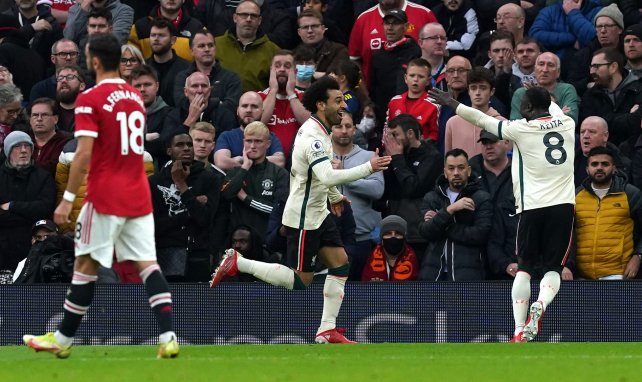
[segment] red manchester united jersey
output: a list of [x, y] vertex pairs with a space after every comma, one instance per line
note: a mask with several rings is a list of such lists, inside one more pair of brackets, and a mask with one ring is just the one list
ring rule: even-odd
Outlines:
[[151, 196], [148, 181], [145, 174], [143, 161], [144, 145], [143, 137], [146, 120], [145, 108], [139, 92], [121, 79], [106, 79], [78, 96], [75, 111], [76, 128], [75, 137], [87, 136], [95, 138], [88, 175], [86, 200], [92, 202], [96, 210], [101, 213], [127, 217], [143, 216], [152, 212]]
[[[295, 137], [300, 125], [296, 119], [289, 100], [283, 95], [277, 94], [276, 97], [273, 113], [267, 125], [270, 131], [274, 133], [278, 137], [282, 144], [285, 157], [290, 158], [292, 147]], [[268, 88], [259, 92], [259, 94], [264, 102], [267, 97], [270, 89]], [[302, 99], [304, 92], [295, 89], [298, 99]]]
[[[372, 56], [374, 51], [381, 49], [386, 40], [383, 24], [383, 18], [384, 12], [377, 5], [360, 14], [353, 26], [349, 40], [348, 51], [351, 59], [356, 60], [361, 60], [362, 70], [364, 79], [369, 80], [369, 73]], [[424, 25], [431, 22], [437, 22], [433, 13], [427, 8], [420, 5], [405, 1], [402, 9], [406, 12], [408, 19], [408, 25], [405, 35], [409, 36], [419, 42], [419, 32]]]
[[424, 139], [430, 139], [437, 143], [439, 137], [438, 120], [439, 108], [431, 102], [426, 91], [418, 99], [412, 99], [408, 97], [408, 91], [392, 98], [388, 105], [387, 120], [388, 122], [401, 114], [409, 114], [416, 118], [421, 126], [421, 132]]

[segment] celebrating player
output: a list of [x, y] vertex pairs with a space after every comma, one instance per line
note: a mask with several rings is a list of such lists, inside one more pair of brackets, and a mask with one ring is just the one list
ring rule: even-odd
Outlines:
[[324, 298], [322, 319], [314, 340], [318, 343], [354, 343], [343, 336], [336, 328], [336, 320], [343, 300], [345, 283], [349, 273], [348, 259], [336, 226], [328, 211], [328, 199], [333, 213], [339, 216], [347, 199], [337, 191], [336, 185], [351, 182], [387, 168], [392, 157], [375, 154], [370, 161], [351, 169], [335, 170], [331, 166], [332, 146], [330, 135], [332, 126], [340, 124], [342, 115], [347, 106], [337, 82], [328, 76], [313, 83], [304, 94], [303, 105], [313, 114], [298, 130], [294, 143], [290, 176], [290, 193], [286, 203], [282, 221], [286, 231], [288, 263], [293, 269], [277, 264], [268, 264], [243, 258], [237, 251], [230, 248], [213, 276], [211, 286], [215, 287], [224, 277], [234, 275], [238, 272], [248, 273], [271, 284], [293, 289], [302, 289], [311, 283], [317, 258], [327, 265], [328, 271], [323, 290]]
[[[477, 110], [460, 104], [447, 93], [434, 89], [428, 93], [437, 103], [451, 107], [460, 116], [474, 125], [487, 130], [502, 139], [515, 141], [512, 163], [513, 188], [519, 219], [517, 237], [518, 271], [512, 285], [512, 295], [515, 330], [512, 342], [532, 341], [539, 332], [543, 313], [554, 298], [560, 288], [560, 274], [567, 259], [570, 248], [574, 217], [574, 157], [575, 123], [552, 101], [547, 89], [536, 87], [526, 90], [519, 109], [524, 119], [509, 121], [499, 121]], [[531, 274], [541, 267], [545, 273], [541, 279], [539, 295], [536, 301], [528, 308]]]
[[98, 266], [111, 267], [114, 245], [118, 261], [131, 260], [139, 272], [149, 296], [149, 302], [161, 328], [159, 358], [172, 358], [178, 355], [179, 349], [172, 323], [172, 302], [168, 285], [156, 261], [154, 237], [154, 223], [149, 185], [143, 166], [145, 115], [145, 108], [139, 92], [119, 78], [120, 44], [112, 34], [97, 34], [92, 36], [86, 47], [87, 67], [96, 72], [97, 85], [78, 96], [75, 110], [77, 147], [63, 199], [53, 214], [57, 224], [69, 223], [69, 216], [76, 193], [88, 169], [86, 201], [81, 210], [76, 225], [74, 274], [64, 304], [64, 318], [57, 331], [39, 336], [25, 335], [23, 339], [26, 345], [38, 351], [51, 352], [59, 358], [66, 358], [70, 355], [73, 338], [92, 301]]

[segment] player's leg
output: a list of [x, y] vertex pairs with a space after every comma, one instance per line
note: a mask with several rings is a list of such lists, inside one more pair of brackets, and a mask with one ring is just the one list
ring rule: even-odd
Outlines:
[[160, 330], [159, 342], [161, 347], [158, 354], [159, 358], [172, 358], [177, 356], [179, 351], [176, 335], [173, 330], [172, 307], [172, 299], [168, 284], [156, 260], [154, 232], [154, 222], [152, 213], [144, 216], [126, 219], [118, 237], [115, 241], [116, 254], [119, 261], [128, 260], [132, 261], [146, 288], [150, 306], [157, 320]]
[[76, 228], [74, 274], [64, 304], [63, 319], [56, 333], [48, 333], [42, 336], [25, 335], [23, 339], [26, 344], [38, 351], [45, 351], [53, 353], [60, 358], [65, 358], [69, 355], [74, 336], [93, 299], [98, 266], [111, 267], [113, 248], [113, 239], [120, 226], [118, 218], [96, 212], [91, 203], [86, 203], [82, 208], [77, 220]]
[[544, 275], [541, 280], [539, 294], [537, 299], [542, 305], [542, 310], [545, 311], [552, 302], [559, 290], [561, 282], [561, 272], [569, 256], [572, 244], [572, 239], [574, 220], [574, 206], [570, 204], [564, 204], [547, 208], [547, 218], [548, 224], [545, 224], [543, 235], [548, 239], [542, 243], [544, 258]]
[[293, 268], [276, 263], [267, 263], [244, 258], [238, 251], [231, 249], [227, 250], [221, 263], [214, 273], [210, 286], [215, 287], [226, 277], [234, 276], [239, 272], [249, 274], [272, 285], [298, 290], [303, 289], [312, 282], [314, 266], [306, 266], [312, 256], [316, 254], [310, 246], [311, 236], [315, 236], [315, 231], [302, 230], [286, 227], [287, 237], [287, 264]]
[[535, 234], [535, 231], [528, 229], [533, 223], [534, 213], [531, 211], [525, 211], [520, 214], [517, 230], [517, 239], [518, 271], [513, 282], [511, 291], [513, 314], [515, 324], [512, 342], [524, 342], [523, 336], [523, 332], [528, 314], [530, 294], [531, 294], [531, 275], [536, 264], [537, 254], [539, 253], [538, 246], [539, 241]]

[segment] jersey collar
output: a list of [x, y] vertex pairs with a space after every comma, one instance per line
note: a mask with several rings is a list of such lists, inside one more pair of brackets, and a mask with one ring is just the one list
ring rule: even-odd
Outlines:
[[329, 136], [331, 132], [331, 129], [330, 129], [318, 118], [316, 114], [312, 114], [311, 117], [312, 120], [316, 122], [323, 131]]

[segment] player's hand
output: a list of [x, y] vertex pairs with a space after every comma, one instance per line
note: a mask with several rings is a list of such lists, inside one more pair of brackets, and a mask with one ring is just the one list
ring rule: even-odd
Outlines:
[[568, 267], [564, 267], [561, 274], [561, 279], [565, 281], [571, 281], [574, 279], [571, 271]]
[[437, 215], [437, 211], [433, 210], [428, 210], [424, 215], [424, 220], [427, 221], [432, 219], [433, 218]]
[[276, 70], [272, 65], [270, 68], [269, 87], [270, 91], [274, 91], [277, 92], [278, 90], [278, 81], [276, 75]]
[[57, 207], [54, 212], [54, 222], [59, 225], [66, 224], [71, 222], [69, 218], [73, 205], [73, 203], [63, 199]]
[[625, 268], [624, 273], [623, 275], [625, 279], [632, 279], [636, 277], [640, 267], [640, 257], [636, 255], [633, 255], [629, 260]]
[[172, 179], [176, 185], [179, 189], [183, 186], [187, 186], [186, 180], [190, 173], [190, 167], [183, 164], [181, 160], [175, 160], [172, 166], [171, 171], [171, 175]]
[[345, 196], [342, 196], [342, 200], [334, 204], [331, 204], [330, 209], [332, 214], [340, 218], [342, 214], [344, 209], [344, 203], [350, 203], [349, 199]]
[[370, 160], [371, 165], [374, 172], [379, 171], [387, 170], [392, 158], [388, 155], [384, 156], [379, 156], [379, 151], [380, 150], [376, 149], [375, 154]]
[[253, 160], [248, 157], [247, 152], [244, 147], [242, 155], [241, 169], [242, 168], [246, 170], [249, 170], [253, 164]]
[[390, 156], [395, 155], [399, 155], [403, 154], [403, 146], [398, 142], [396, 138], [392, 137], [390, 134], [385, 134], [384, 132], [383, 140], [385, 148], [385, 153]]
[[450, 214], [454, 214], [454, 213], [459, 211], [466, 210], [474, 211], [475, 209], [475, 204], [474, 202], [471, 198], [465, 197], [458, 200], [454, 203], [448, 206], [447, 210]]
[[506, 268], [506, 273], [510, 275], [511, 277], [515, 277], [518, 270], [518, 264], [516, 263], [510, 263]]

